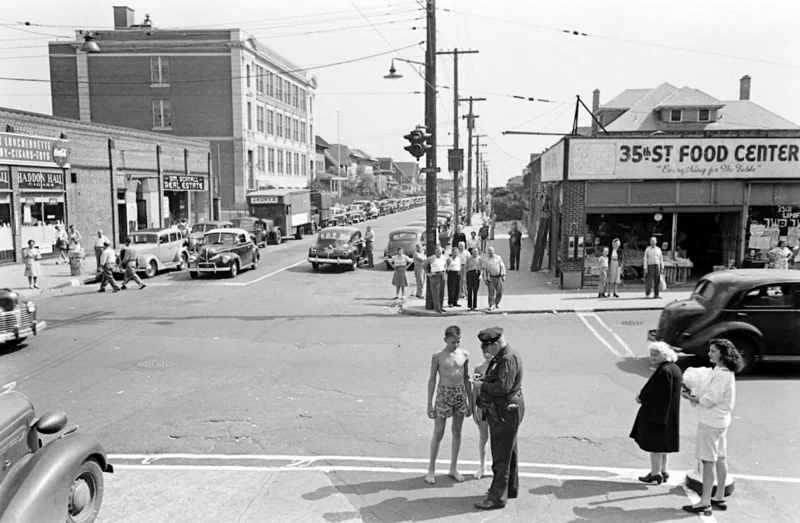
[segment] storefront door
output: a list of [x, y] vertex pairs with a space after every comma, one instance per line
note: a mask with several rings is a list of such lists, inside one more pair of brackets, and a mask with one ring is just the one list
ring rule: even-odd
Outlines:
[[56, 235], [56, 225], [64, 226], [66, 221], [66, 215], [63, 171], [29, 170], [18, 170], [19, 181], [21, 212], [21, 239], [24, 246], [32, 239], [44, 254], [52, 254]]

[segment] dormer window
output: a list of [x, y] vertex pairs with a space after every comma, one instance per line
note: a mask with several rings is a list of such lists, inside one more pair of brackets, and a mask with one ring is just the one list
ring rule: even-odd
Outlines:
[[670, 122], [676, 123], [682, 121], [682, 111], [680, 110], [671, 110], [670, 113]]
[[710, 120], [710, 109], [700, 109], [698, 112], [698, 122], [709, 122]]

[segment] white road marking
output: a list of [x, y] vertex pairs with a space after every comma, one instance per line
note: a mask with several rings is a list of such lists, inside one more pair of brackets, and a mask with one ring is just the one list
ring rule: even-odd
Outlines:
[[598, 323], [612, 335], [623, 348], [626, 356], [631, 357], [635, 357], [635, 355], [628, 345], [624, 341], [618, 334], [614, 331], [595, 313], [591, 313], [591, 317], [595, 319]]
[[[683, 484], [683, 489], [691, 504], [695, 504], [699, 502], [701, 498], [693, 491], [684, 485]], [[717, 521], [713, 515], [709, 516], [702, 515], [698, 514], [698, 515], [704, 523], [717, 523]]]
[[238, 286], [242, 287], [251, 285], [259, 282], [265, 279], [307, 262], [305, 258], [295, 263], [259, 277], [254, 280], [246, 282], [220, 282], [214, 283], [211, 285], [234, 286]]
[[577, 315], [581, 320], [584, 324], [607, 349], [613, 354], [617, 357], [621, 357], [620, 353], [603, 338], [598, 332], [589, 322], [586, 318], [587, 313], [578, 312]]

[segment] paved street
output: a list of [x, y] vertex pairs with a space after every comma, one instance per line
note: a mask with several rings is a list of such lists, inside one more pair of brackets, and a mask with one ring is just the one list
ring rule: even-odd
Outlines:
[[[628, 437], [637, 408], [633, 398], [651, 372], [644, 341], [647, 330], [657, 322], [658, 311], [499, 315], [446, 318], [401, 316], [392, 300], [391, 273], [380, 265], [351, 272], [326, 268], [315, 274], [304, 257], [312, 238], [264, 248], [260, 267], [232, 279], [190, 280], [187, 273], [163, 274], [148, 282], [148, 289], [101, 295], [92, 286], [39, 295], [40, 314], [50, 327], [16, 352], [0, 354], [3, 383], [12, 382], [41, 409], [64, 409], [81, 430], [97, 435], [111, 454], [117, 470], [108, 479], [100, 522], [294, 521], [453, 521], [630, 522], [701, 521], [678, 510], [690, 500], [680, 483], [693, 462], [696, 413], [683, 405], [681, 453], [672, 458], [670, 485], [646, 486], [634, 478], [646, 472], [650, 460]], [[463, 346], [479, 359], [478, 330], [500, 324], [524, 360], [527, 410], [520, 432], [523, 492], [503, 512], [476, 513], [471, 505], [483, 497], [491, 478], [475, 480], [478, 433], [472, 421], [465, 421], [461, 460], [469, 481], [457, 485], [446, 476], [450, 441], [448, 434], [442, 444], [440, 474], [434, 487], [423, 483], [432, 425], [424, 413], [430, 354], [443, 346], [443, 328], [455, 322], [464, 329]], [[730, 464], [738, 482], [727, 513], [717, 512], [705, 522], [796, 522], [800, 511], [800, 423], [796, 417], [800, 364], [770, 364], [738, 380], [736, 416], [730, 432]], [[376, 255], [381, 256], [389, 230], [425, 215], [423, 207], [370, 222], [377, 234]]]

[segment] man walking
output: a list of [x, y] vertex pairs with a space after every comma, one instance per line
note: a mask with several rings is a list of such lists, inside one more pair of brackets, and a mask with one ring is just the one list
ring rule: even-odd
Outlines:
[[484, 280], [487, 286], [489, 306], [488, 310], [498, 309], [503, 295], [503, 285], [506, 275], [506, 269], [503, 261], [499, 255], [495, 254], [495, 250], [493, 246], [488, 247], [488, 256], [484, 261], [483, 267], [484, 269]]
[[433, 302], [434, 308], [439, 313], [443, 312], [445, 281], [446, 260], [442, 253], [443, 253], [441, 246], [436, 246], [434, 255], [428, 258], [425, 263], [425, 271], [428, 277], [428, 283]]
[[96, 258], [97, 273], [102, 271], [101, 257], [105, 249], [106, 245], [110, 244], [110, 240], [104, 235], [102, 230], [98, 230], [94, 242], [94, 250]]
[[479, 231], [480, 243], [480, 253], [482, 254], [486, 252], [487, 246], [487, 242], [489, 235], [489, 227], [485, 220]]
[[509, 234], [510, 262], [510, 270], [515, 270], [519, 271], [522, 235], [521, 231], [519, 230], [517, 222], [515, 220], [512, 224]]
[[129, 281], [132, 280], [136, 282], [139, 286], [140, 290], [146, 287], [136, 272], [138, 255], [136, 249], [132, 243], [132, 239], [128, 237], [125, 242], [125, 249], [124, 249], [121, 262], [125, 271], [123, 282], [121, 289], [125, 290]]
[[476, 508], [480, 510], [504, 509], [508, 499], [518, 498], [519, 488], [517, 434], [519, 426], [524, 416], [525, 407], [522, 390], [523, 365], [519, 354], [507, 344], [503, 336], [503, 329], [499, 327], [491, 327], [480, 332], [478, 336], [483, 351], [493, 356], [482, 379], [474, 381], [473, 385], [478, 391], [478, 401], [475, 409], [482, 409], [483, 417], [489, 424], [491, 446], [493, 479], [486, 499], [475, 504]]
[[364, 235], [366, 256], [367, 256], [368, 266], [370, 268], [374, 267], [373, 253], [374, 233], [369, 225], [366, 227], [366, 231]]
[[660, 285], [661, 277], [664, 267], [664, 263], [662, 250], [657, 245], [657, 239], [651, 236], [649, 245], [644, 253], [644, 261], [643, 266], [645, 278], [645, 291], [646, 297], [650, 296], [651, 289], [654, 289], [654, 299], [660, 298]]
[[414, 269], [416, 284], [416, 298], [425, 298], [424, 290], [425, 286], [425, 271], [426, 257], [424, 254], [421, 244], [417, 244], [415, 252], [413, 257], [414, 261]]
[[466, 246], [467, 239], [465, 234], [462, 229], [461, 225], [457, 225], [455, 229], [455, 233], [453, 236], [451, 245], [453, 249], [457, 249], [462, 241]]
[[118, 292], [120, 289], [116, 283], [113, 276], [113, 269], [117, 262], [117, 255], [109, 241], [104, 244], [104, 249], [101, 254], [99, 265], [101, 268], [101, 285], [98, 292], [105, 292], [105, 288], [107, 284], [111, 285], [114, 293]]

